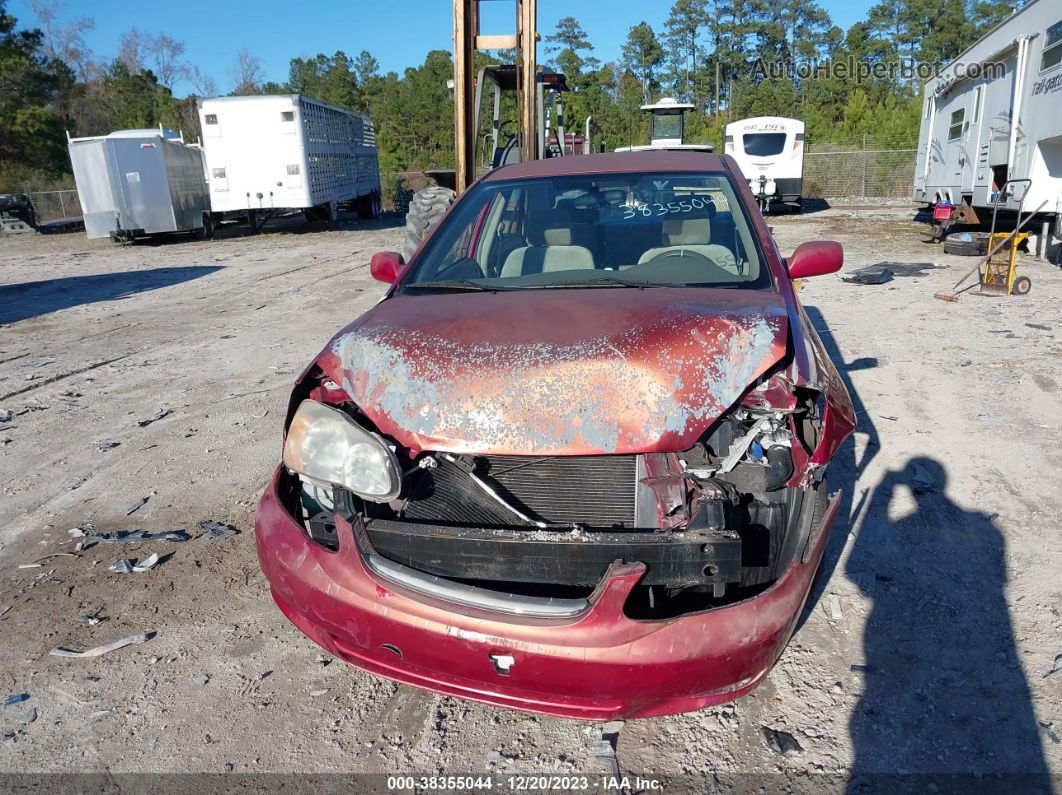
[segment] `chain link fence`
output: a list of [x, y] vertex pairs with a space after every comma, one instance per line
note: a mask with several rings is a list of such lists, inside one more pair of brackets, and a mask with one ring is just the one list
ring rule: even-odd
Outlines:
[[818, 144], [804, 153], [804, 195], [813, 198], [863, 198], [892, 199], [909, 198], [912, 192], [917, 150], [913, 145], [891, 148], [873, 145], [855, 146], [851, 144]]
[[68, 190], [40, 191], [29, 192], [28, 195], [35, 208], [38, 220], [47, 222], [79, 217], [83, 214], [76, 188]]

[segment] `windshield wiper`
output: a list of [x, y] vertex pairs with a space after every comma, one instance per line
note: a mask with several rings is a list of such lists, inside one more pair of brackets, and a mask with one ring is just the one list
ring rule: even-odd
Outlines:
[[495, 292], [503, 288], [479, 283], [469, 280], [457, 280], [453, 281], [434, 281], [405, 284], [405, 289], [427, 289], [461, 291], [484, 291]]
[[591, 288], [626, 287], [642, 289], [646, 288], [669, 287], [676, 286], [671, 283], [647, 282], [628, 280], [611, 276], [604, 276], [583, 281], [563, 282], [529, 285], [524, 287], [543, 288]]

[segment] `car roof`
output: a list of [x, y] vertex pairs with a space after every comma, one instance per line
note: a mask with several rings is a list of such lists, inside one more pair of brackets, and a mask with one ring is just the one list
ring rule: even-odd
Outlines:
[[719, 172], [731, 170], [727, 164], [728, 157], [711, 153], [675, 150], [653, 150], [651, 151], [621, 152], [559, 157], [504, 166], [493, 171], [484, 177], [484, 181], [599, 173], [709, 171]]

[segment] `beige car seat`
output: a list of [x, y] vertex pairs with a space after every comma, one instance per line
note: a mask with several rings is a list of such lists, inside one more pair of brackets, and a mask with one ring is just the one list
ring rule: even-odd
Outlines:
[[572, 225], [565, 219], [558, 215], [547, 220], [545, 226], [533, 234], [529, 229], [528, 238], [532, 245], [515, 249], [506, 258], [500, 271], [500, 277], [515, 277], [529, 274], [581, 269], [593, 269], [595, 266], [592, 252], [587, 247], [572, 244]]
[[642, 264], [668, 252], [677, 251], [687, 251], [706, 257], [719, 267], [737, 274], [738, 270], [735, 256], [731, 250], [724, 246], [710, 243], [711, 237], [711, 226], [709, 218], [677, 218], [665, 220], [662, 224], [662, 238], [663, 246], [651, 248], [644, 252], [639, 259], [638, 264]]

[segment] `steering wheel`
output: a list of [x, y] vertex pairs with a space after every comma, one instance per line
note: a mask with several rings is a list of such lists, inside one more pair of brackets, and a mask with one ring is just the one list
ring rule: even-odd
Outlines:
[[698, 252], [685, 249], [671, 249], [655, 256], [647, 263], [655, 263], [659, 261], [664, 265], [664, 261], [674, 259], [689, 259], [694, 260], [694, 265], [702, 265], [706, 264], [715, 267], [719, 267], [712, 259]]

